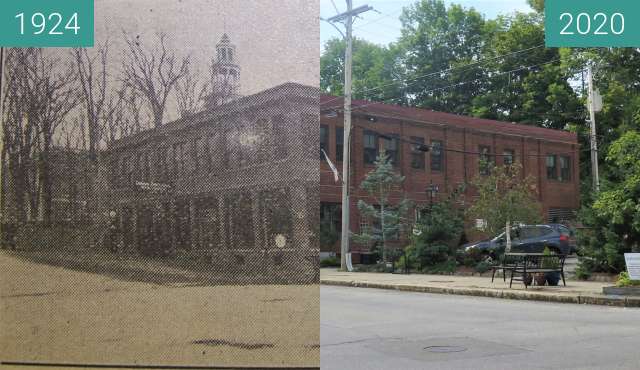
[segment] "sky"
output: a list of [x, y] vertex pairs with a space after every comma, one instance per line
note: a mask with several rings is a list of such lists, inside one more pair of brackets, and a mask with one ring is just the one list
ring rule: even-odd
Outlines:
[[[354, 36], [379, 44], [385, 45], [396, 40], [400, 35], [401, 23], [398, 19], [404, 7], [413, 4], [417, 0], [353, 0], [353, 8], [366, 4], [371, 6], [377, 11], [370, 11], [361, 15], [362, 19], [357, 19], [354, 25]], [[518, 11], [527, 12], [532, 10], [524, 0], [445, 0], [446, 4], [456, 3], [468, 8], [472, 7], [489, 18], [493, 18], [499, 14], [506, 14]], [[334, 37], [342, 37], [328, 22], [321, 21], [320, 31], [321, 49], [326, 41]], [[322, 18], [329, 18], [337, 13], [331, 0], [320, 0], [320, 13]], [[346, 0], [332, 0], [340, 12], [346, 11]]]
[[190, 54], [194, 60], [193, 65], [203, 72], [214, 56], [215, 46], [225, 31], [236, 46], [236, 53], [241, 70], [241, 93], [245, 95], [257, 92], [285, 82], [297, 82], [314, 86], [318, 86], [318, 46], [319, 33], [317, 25], [318, 0], [95, 0], [95, 25], [96, 43], [103, 42], [107, 37], [114, 43], [113, 52], [115, 57], [124, 48], [122, 31], [135, 35], [140, 35], [143, 41], [153, 42], [157, 32], [166, 32], [171, 48], [181, 55]]

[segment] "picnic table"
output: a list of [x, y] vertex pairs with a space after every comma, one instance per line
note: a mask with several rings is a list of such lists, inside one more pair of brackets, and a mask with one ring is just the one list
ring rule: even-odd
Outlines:
[[526, 290], [528, 287], [528, 275], [536, 273], [540, 273], [555, 272], [559, 273], [562, 279], [564, 286], [566, 286], [564, 271], [564, 267], [566, 255], [560, 254], [525, 253], [505, 253], [502, 258], [499, 264], [492, 266], [492, 283], [497, 270], [502, 270], [503, 275], [503, 279], [506, 283], [506, 273], [510, 272], [510, 281], [509, 286], [511, 289], [513, 281], [522, 281]]

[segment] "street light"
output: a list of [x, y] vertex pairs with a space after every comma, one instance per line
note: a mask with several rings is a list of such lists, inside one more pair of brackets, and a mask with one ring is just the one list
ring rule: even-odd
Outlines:
[[429, 185], [426, 190], [430, 200], [429, 211], [431, 214], [434, 199], [437, 195], [439, 189], [438, 185], [434, 185], [432, 180], [431, 180]]

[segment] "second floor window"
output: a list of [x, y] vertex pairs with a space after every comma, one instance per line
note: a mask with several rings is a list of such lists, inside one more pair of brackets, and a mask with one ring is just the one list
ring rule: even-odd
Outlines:
[[392, 137], [389, 139], [384, 139], [384, 146], [385, 152], [388, 157], [393, 165], [396, 166], [398, 165], [399, 157], [399, 143], [398, 138]]
[[324, 125], [321, 125], [320, 128], [320, 159], [324, 161], [324, 156], [322, 152], [324, 149], [324, 152], [328, 154], [328, 147], [329, 131], [328, 126]]
[[490, 173], [492, 164], [491, 157], [491, 148], [488, 146], [479, 146], [479, 173], [482, 175], [487, 175]]
[[142, 169], [143, 173], [143, 181], [148, 182], [150, 182], [151, 170], [151, 168], [150, 157], [148, 153], [145, 153], [142, 158], [143, 164], [142, 163], [143, 167]]
[[202, 164], [202, 159], [205, 158], [203, 151], [204, 153], [204, 151], [202, 139], [198, 138], [196, 138], [193, 142], [193, 156], [192, 154], [193, 160], [193, 167], [194, 171], [198, 171], [200, 168]]
[[430, 162], [432, 171], [443, 171], [443, 142], [439, 140], [432, 140], [431, 142], [430, 157], [431, 161]]
[[514, 150], [509, 149], [505, 149], [503, 152], [503, 161], [504, 165], [508, 166], [513, 165], [515, 156]]
[[336, 161], [342, 161], [343, 159], [344, 145], [344, 131], [343, 127], [336, 127], [335, 135], [336, 139], [336, 154], [335, 152]]
[[554, 155], [547, 155], [546, 160], [546, 166], [547, 178], [550, 179], [556, 180], [557, 178], [557, 169], [556, 156]]
[[423, 170], [425, 169], [425, 153], [419, 150], [420, 145], [424, 145], [425, 140], [421, 137], [411, 137], [412, 144], [411, 147], [411, 168]]
[[176, 175], [182, 174], [185, 168], [184, 149], [184, 143], [177, 143], [173, 145], [173, 161], [174, 171]]
[[158, 151], [157, 157], [156, 168], [156, 180], [159, 182], [163, 182], [167, 180], [167, 147], [161, 147]]
[[363, 137], [363, 142], [364, 150], [363, 148], [364, 158], [364, 164], [374, 164], [378, 154], [377, 141], [377, 135], [372, 132], [365, 131]]
[[559, 180], [562, 181], [566, 182], [571, 181], [571, 158], [568, 156], [559, 156], [559, 160], [560, 174]]

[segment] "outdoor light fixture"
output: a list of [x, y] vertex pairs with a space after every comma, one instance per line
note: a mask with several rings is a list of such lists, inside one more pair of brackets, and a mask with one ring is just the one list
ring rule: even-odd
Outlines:
[[337, 112], [335, 110], [331, 110], [325, 114], [325, 117], [329, 118], [333, 118], [337, 117]]
[[428, 145], [420, 144], [416, 144], [415, 147], [416, 150], [424, 152], [428, 152], [430, 151], [430, 147]]

